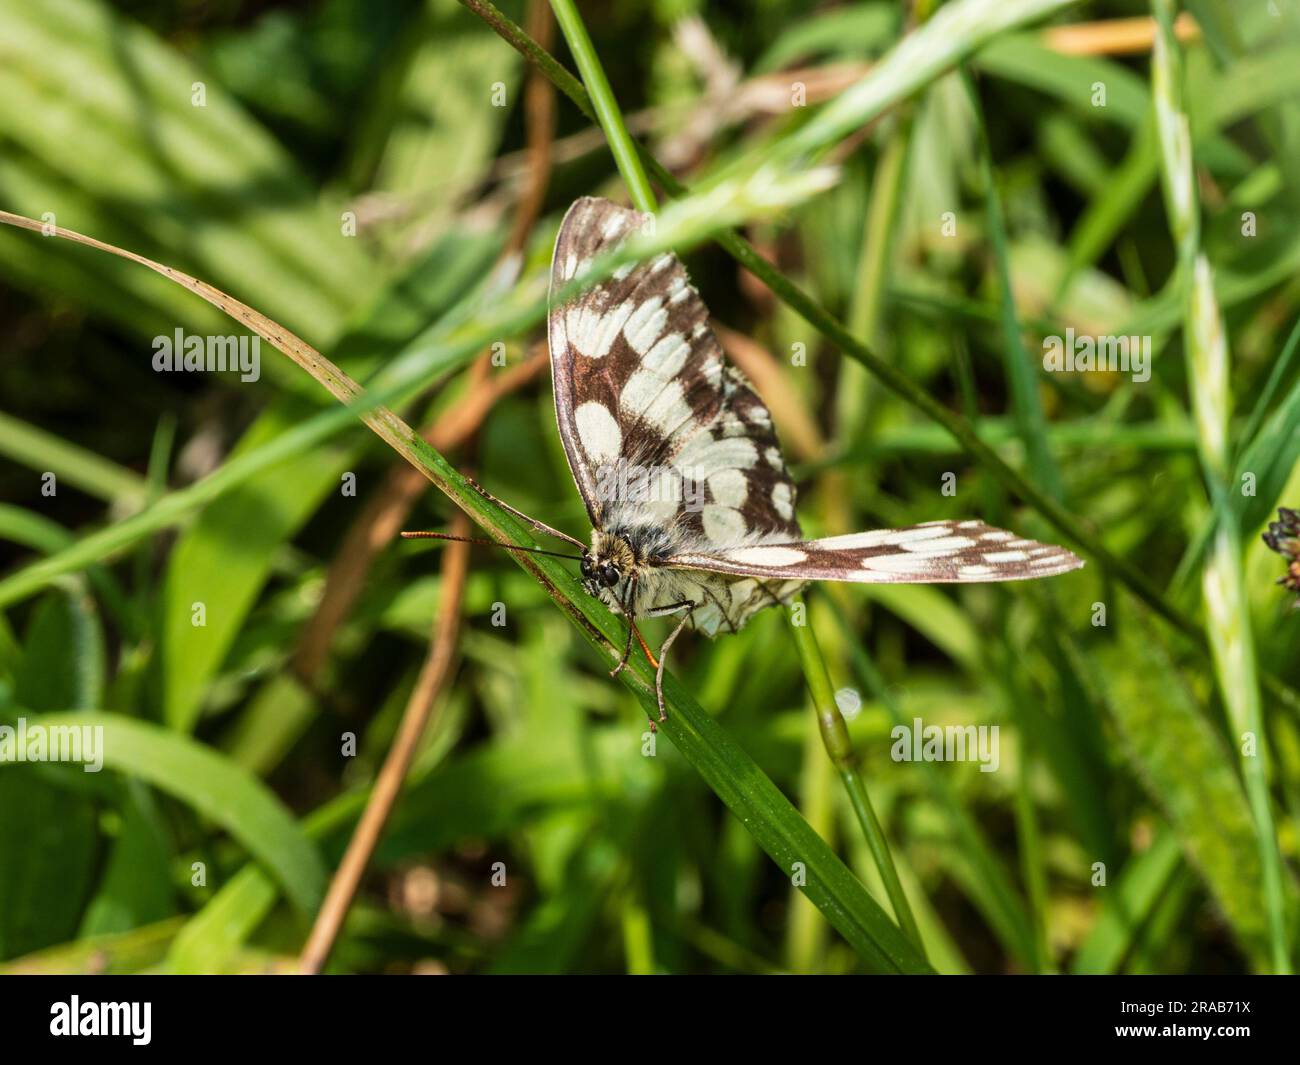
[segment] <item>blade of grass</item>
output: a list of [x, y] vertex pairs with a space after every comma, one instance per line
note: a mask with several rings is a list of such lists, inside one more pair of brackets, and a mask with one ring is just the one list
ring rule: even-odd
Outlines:
[[997, 684], [1018, 731], [1020, 740], [1016, 770], [1014, 809], [1022, 875], [1028, 898], [1033, 950], [1031, 959], [1034, 973], [1050, 973], [1055, 971], [1047, 934], [1050, 905], [1042, 831], [1032, 791], [1032, 780], [1035, 763], [1034, 737], [1026, 719], [1025, 707], [1029, 702], [1023, 689], [1023, 680], [1009, 649], [1014, 646], [1009, 631], [1007, 596], [1000, 596], [997, 610], [998, 626], [1002, 634], [1001, 646], [1004, 659]]
[[145, 481], [132, 471], [116, 464], [96, 453], [71, 443], [53, 434], [0, 411], [0, 454], [35, 471], [54, 473], [57, 482], [64, 482], [106, 502], [115, 504], [125, 510], [137, 509], [146, 497]]
[[1264, 388], [1260, 391], [1247, 422], [1239, 433], [1240, 448], [1243, 453], [1248, 452], [1254, 444], [1275, 396], [1290, 372], [1295, 354], [1300, 348], [1300, 319], [1297, 319], [1284, 345], [1281, 353], [1275, 361]]
[[[815, 711], [806, 717], [803, 731], [799, 772], [793, 789], [799, 810], [817, 834], [839, 853], [838, 824], [835, 797], [835, 768], [826, 755], [817, 715]], [[821, 915], [792, 885], [787, 892], [789, 903], [783, 947], [785, 964], [792, 972], [808, 974], [825, 972], [831, 930]], [[870, 891], [871, 884], [862, 877], [865, 888]], [[884, 897], [882, 893], [873, 893], [878, 900]]]
[[160, 962], [184, 921], [182, 917], [174, 917], [121, 933], [81, 937], [72, 942], [52, 947], [0, 965], [0, 975], [109, 975], [137, 973]]
[[275, 883], [256, 865], [247, 865], [224, 883], [203, 908], [186, 922], [172, 942], [166, 956], [169, 971], [180, 974], [211, 974], [223, 972], [237, 948], [255, 929], [276, 902], [277, 894]]
[[1138, 938], [1142, 928], [1179, 867], [1181, 855], [1176, 835], [1163, 829], [1145, 852], [1130, 859], [1121, 872], [1118, 880], [1109, 890], [1101, 914], [1071, 963], [1070, 972], [1077, 974], [1107, 974], [1117, 972]]
[[1075, 0], [957, 0], [942, 7], [926, 22], [902, 39], [870, 72], [772, 150], [791, 158], [811, 156], [861, 129], [889, 107], [915, 92], [999, 35], [1068, 8]]
[[807, 623], [807, 608], [800, 596], [795, 601], [795, 608], [802, 606], [803, 623], [794, 623], [794, 607], [789, 613], [791, 630], [813, 701], [821, 737], [827, 753], [846, 790], [854, 813], [879, 871], [899, 926], [922, 954], [924, 950], [916, 921], [898, 875], [885, 834], [871, 803], [844, 719], [835, 700], [833, 686], [811, 625]]
[[[877, 342], [884, 313], [886, 286], [890, 274], [895, 230], [898, 226], [900, 195], [908, 169], [914, 117], [906, 108], [888, 133], [874, 170], [847, 323], [855, 334], [872, 343]], [[843, 440], [849, 444], [861, 440], [872, 419], [872, 378], [861, 365], [850, 362], [842, 365], [837, 399], [836, 422]]]
[[655, 197], [608, 81], [585, 26], [572, 0], [551, 0], [551, 6], [589, 93], [599, 122], [608, 142], [617, 166], [627, 188], [633, 205], [640, 211], [653, 214], [657, 206]]
[[[51, 519], [16, 506], [0, 503], [0, 540], [8, 540], [48, 555], [64, 550], [76, 543], [76, 536]], [[112, 572], [101, 566], [93, 565], [87, 568], [86, 576], [106, 607], [132, 637], [138, 636], [138, 627], [128, 596]]]
[[993, 171], [992, 152], [982, 106], [977, 89], [968, 70], [963, 70], [963, 79], [974, 115], [979, 149], [979, 169], [984, 188], [987, 220], [1000, 295], [1003, 341], [1002, 352], [1018, 427], [1025, 446], [1031, 471], [1038, 486], [1058, 501], [1063, 495], [1062, 482], [1047, 441], [1046, 426], [1035, 369], [1025, 345], [1017, 314], [1012, 286], [1007, 237], [1000, 198]]
[[266, 786], [205, 746], [155, 725], [115, 714], [83, 711], [40, 715], [40, 724], [47, 728], [102, 729], [99, 751], [105, 767], [133, 775], [175, 796], [224, 828], [276, 877], [286, 896], [304, 911], [314, 910], [324, 890], [325, 874], [320, 858], [287, 810]]

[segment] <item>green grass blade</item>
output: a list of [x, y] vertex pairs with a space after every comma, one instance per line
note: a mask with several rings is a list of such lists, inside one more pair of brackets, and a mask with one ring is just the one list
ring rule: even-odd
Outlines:
[[986, 214], [1000, 296], [1003, 339], [1002, 352], [1018, 427], [1026, 448], [1030, 466], [1036, 485], [1058, 501], [1063, 495], [1061, 477], [1049, 447], [1036, 367], [1026, 348], [1017, 314], [1009, 264], [1008, 242], [1000, 197], [995, 179], [986, 124], [977, 90], [969, 75], [962, 72], [975, 117], [979, 143], [979, 166], [985, 194]]
[[151, 724], [114, 714], [90, 712], [70, 714], [43, 714], [38, 721], [47, 728], [102, 728], [103, 767], [135, 776], [180, 800], [225, 829], [276, 877], [286, 896], [307, 913], [314, 909], [324, 892], [325, 872], [319, 856], [281, 802], [261, 783], [207, 747]]
[[864, 127], [892, 105], [909, 96], [1001, 34], [1045, 18], [1070, 6], [1074, 0], [955, 0], [939, 9], [932, 17], [907, 36], [861, 80], [839, 95], [810, 121], [772, 148], [774, 152], [798, 158], [812, 155]]
[[65, 483], [103, 501], [115, 504], [124, 510], [138, 509], [146, 496], [145, 481], [133, 472], [93, 452], [70, 443], [55, 435], [0, 411], [0, 455], [40, 473], [53, 472], [57, 484]]
[[633, 206], [641, 212], [654, 213], [657, 201], [604, 71], [585, 26], [572, 0], [552, 0], [551, 5], [589, 94], [598, 119], [628, 190]]
[[1138, 938], [1142, 928], [1166, 890], [1180, 864], [1181, 853], [1176, 835], [1163, 830], [1144, 852], [1132, 858], [1120, 873], [1118, 880], [1106, 885], [1101, 915], [1072, 961], [1070, 971], [1076, 974], [1105, 974], [1117, 972]]
[[844, 719], [835, 700], [833, 685], [811, 625], [807, 623], [806, 606], [800, 596], [794, 605], [803, 607], [803, 623], [796, 623], [791, 615], [790, 628], [808, 685], [821, 737], [827, 753], [843, 783], [856, 819], [862, 831], [882, 880], [899, 926], [923, 955], [924, 949], [915, 918], [902, 885], [882, 826], [872, 806]]

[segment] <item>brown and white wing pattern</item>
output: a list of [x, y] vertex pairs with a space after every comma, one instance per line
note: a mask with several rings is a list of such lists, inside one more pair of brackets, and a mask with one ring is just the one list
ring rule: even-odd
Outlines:
[[[728, 364], [708, 324], [708, 312], [676, 256], [668, 253], [625, 269], [564, 304], [551, 303], [548, 326], [557, 422], [570, 467], [594, 526], [605, 529], [662, 528], [674, 544], [723, 548], [761, 539], [796, 539], [801, 534], [794, 514], [795, 488], [786, 470], [768, 410], [738, 370]], [[646, 216], [599, 198], [581, 198], [571, 207], [561, 226], [553, 255], [552, 294], [592, 260], [609, 251], [644, 223]]]
[[866, 583], [976, 583], [1031, 579], [1064, 573], [1082, 567], [1083, 561], [1063, 547], [1043, 544], [975, 520], [935, 521], [897, 529], [886, 529], [810, 541], [771, 542], [728, 549], [681, 553], [665, 561], [665, 566], [745, 577], [821, 580]]

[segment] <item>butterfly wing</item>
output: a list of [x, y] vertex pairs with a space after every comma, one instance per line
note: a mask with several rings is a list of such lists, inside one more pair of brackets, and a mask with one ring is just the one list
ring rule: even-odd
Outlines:
[[[557, 422], [569, 464], [594, 526], [606, 529], [652, 527], [668, 529], [672, 543], [725, 548], [758, 538], [795, 539], [801, 534], [794, 513], [795, 488], [785, 467], [768, 410], [737, 369], [728, 364], [708, 324], [708, 312], [676, 256], [666, 252], [649, 261], [623, 270], [564, 304], [551, 303], [548, 326]], [[598, 198], [582, 198], [569, 209], [556, 239], [551, 282], [553, 293], [593, 259], [609, 251], [644, 223], [647, 216]]]
[[936, 521], [898, 529], [887, 529], [817, 540], [759, 544], [721, 550], [681, 553], [665, 561], [671, 567], [750, 577], [840, 581], [864, 583], [974, 583], [1030, 579], [1055, 575], [1081, 567], [1084, 562], [1065, 548], [1037, 542], [974, 520]]

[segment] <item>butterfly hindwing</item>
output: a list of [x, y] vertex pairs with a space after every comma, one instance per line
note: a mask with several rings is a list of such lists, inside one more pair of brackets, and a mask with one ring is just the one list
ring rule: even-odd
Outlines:
[[[595, 527], [622, 528], [654, 525], [671, 531], [674, 541], [723, 547], [768, 537], [798, 538], [793, 485], [784, 464], [768, 410], [738, 370], [728, 364], [708, 324], [708, 312], [676, 256], [668, 252], [619, 272], [564, 304], [551, 306], [548, 325], [557, 418], [569, 465]], [[561, 225], [553, 257], [552, 292], [570, 280], [590, 261], [613, 248], [643, 223], [646, 216], [601, 199], [585, 198], [575, 202]]]
[[738, 576], [873, 583], [945, 583], [1009, 581], [1050, 576], [1078, 568], [1084, 563], [1065, 548], [1036, 542], [974, 520], [936, 521], [898, 529], [887, 529], [811, 541], [771, 542], [728, 549], [681, 553], [665, 562], [669, 566]]

